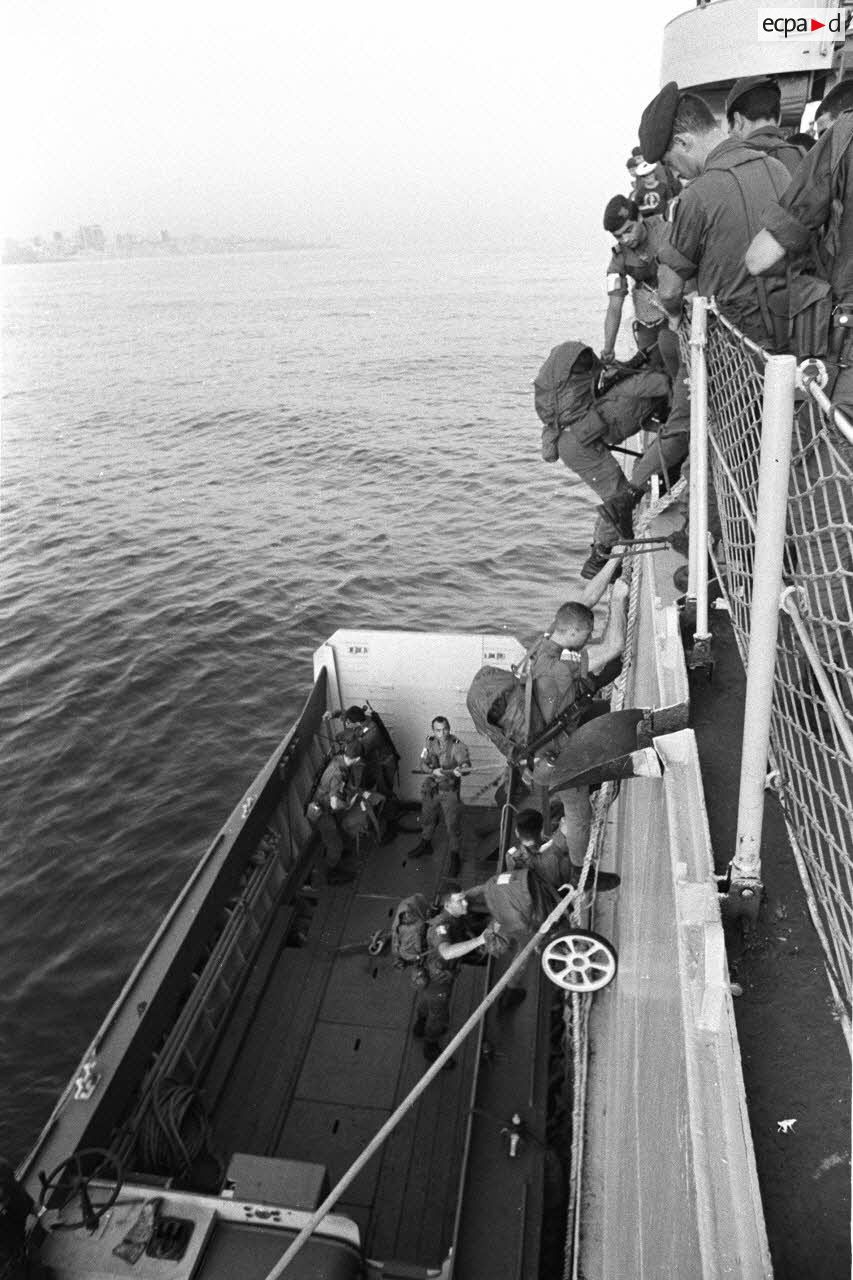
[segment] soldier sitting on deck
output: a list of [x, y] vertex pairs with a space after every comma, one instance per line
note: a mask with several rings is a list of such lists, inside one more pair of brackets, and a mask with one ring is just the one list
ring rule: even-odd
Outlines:
[[365, 784], [374, 788], [389, 799], [393, 793], [397, 762], [397, 754], [384, 726], [380, 727], [373, 713], [358, 705], [353, 705], [343, 710], [323, 713], [324, 721], [342, 720], [342, 728], [333, 730], [336, 741], [343, 747], [348, 742], [358, 743], [361, 747], [365, 761], [364, 778]]
[[343, 884], [354, 880], [355, 872], [341, 865], [344, 856], [354, 848], [357, 838], [373, 829], [378, 835], [378, 822], [375, 812], [383, 797], [363, 785], [363, 754], [359, 744], [350, 742], [344, 746], [343, 754], [334, 757], [323, 772], [308, 811], [308, 815], [323, 839], [328, 884]]

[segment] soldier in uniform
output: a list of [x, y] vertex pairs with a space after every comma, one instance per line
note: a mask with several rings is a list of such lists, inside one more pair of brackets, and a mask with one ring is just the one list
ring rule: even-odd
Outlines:
[[[594, 618], [591, 609], [576, 601], [567, 602], [558, 608], [549, 636], [538, 645], [531, 661], [531, 676], [533, 680], [533, 704], [544, 728], [549, 727], [560, 714], [574, 703], [583, 689], [583, 681], [602, 673], [605, 667], [623, 653], [626, 634], [628, 587], [620, 578], [611, 588], [609, 617], [604, 635], [598, 645], [587, 647], [592, 634]], [[561, 830], [571, 863], [578, 869], [583, 865], [589, 840], [591, 817], [588, 786], [565, 789], [557, 793], [563, 807]]]
[[737, 137], [783, 163], [791, 175], [796, 171], [805, 151], [785, 136], [779, 126], [781, 111], [781, 91], [777, 82], [768, 76], [748, 76], [738, 80], [727, 95], [725, 110], [731, 136]]
[[778, 349], [777, 327], [773, 319], [773, 295], [784, 283], [757, 282], [747, 271], [743, 259], [748, 245], [760, 225], [760, 216], [766, 206], [781, 196], [789, 182], [789, 172], [781, 162], [737, 138], [726, 136], [706, 102], [694, 94], [680, 92], [675, 81], [668, 82], [644, 111], [640, 125], [640, 143], [647, 161], [662, 159], [690, 182], [670, 209], [670, 239], [660, 249], [658, 278], [660, 299], [676, 327], [680, 320], [683, 298], [689, 282], [704, 297], [714, 297], [724, 315], [749, 338], [771, 351]]
[[364, 779], [366, 785], [373, 787], [388, 798], [393, 794], [397, 756], [390, 741], [377, 724], [372, 715], [359, 705], [353, 705], [342, 711], [324, 712], [323, 720], [342, 720], [341, 728], [334, 730], [335, 741], [342, 747], [347, 743], [358, 743], [361, 747], [365, 762]]
[[471, 764], [467, 746], [451, 732], [449, 720], [442, 715], [432, 720], [432, 733], [428, 736], [420, 757], [422, 768], [428, 775], [421, 788], [421, 839], [409, 856], [417, 858], [433, 852], [432, 839], [440, 814], [444, 814], [450, 857], [450, 877], [458, 876], [460, 872], [460, 854], [462, 827], [461, 778], [470, 772]]
[[[610, 450], [641, 428], [653, 415], [667, 411], [670, 380], [661, 369], [645, 369], [624, 378], [599, 393], [598, 386], [601, 364], [593, 350], [581, 341], [562, 344], [551, 352], [536, 380], [538, 410], [543, 418], [543, 457], [550, 462], [558, 458], [607, 503], [630, 485]], [[606, 515], [596, 523], [592, 553], [581, 570], [581, 576], [590, 580], [606, 564], [611, 548], [621, 536]], [[651, 448], [637, 466], [647, 465], [646, 478], [661, 467], [657, 453]]]
[[757, 275], [775, 268], [786, 258], [814, 249], [820, 265], [819, 273], [830, 285], [833, 307], [828, 364], [834, 381], [828, 391], [834, 403], [853, 419], [853, 204], [853, 109], [853, 78], [836, 86], [819, 106], [820, 117], [825, 123], [820, 140], [803, 160], [794, 179], [781, 197], [763, 209], [761, 227], [746, 252], [746, 269]]
[[309, 814], [323, 841], [327, 880], [331, 884], [344, 884], [353, 880], [356, 873], [340, 865], [345, 853], [353, 847], [357, 836], [370, 830], [370, 814], [379, 797], [365, 786], [363, 780], [364, 761], [360, 743], [350, 742], [345, 744], [342, 753], [334, 757], [323, 772], [309, 809]]
[[[843, 81], [826, 96], [819, 109], [821, 120], [829, 122], [815, 147], [808, 153], [781, 199], [764, 210], [763, 225], [746, 253], [746, 266], [752, 273], [776, 269], [788, 254], [793, 257], [809, 252], [818, 265], [814, 273], [829, 284], [832, 305], [826, 344], [827, 396], [853, 422], [853, 169], [853, 110], [842, 108], [853, 105], [853, 80]], [[805, 439], [793, 466], [797, 487], [813, 496], [814, 510], [820, 513], [820, 528], [796, 528], [804, 516], [798, 505], [791, 509], [796, 533], [810, 543], [809, 563], [802, 566], [801, 581], [814, 615], [829, 623], [817, 629], [816, 641], [843, 705], [849, 706], [849, 686], [845, 677], [851, 666], [850, 599], [853, 571], [849, 537], [843, 534], [853, 515], [848, 476], [853, 468], [853, 446], [833, 424], [813, 439]], [[810, 427], [801, 413], [799, 429], [810, 438]]]
[[[445, 897], [441, 911], [428, 922], [426, 937], [426, 954], [422, 968], [413, 1034], [417, 1038], [423, 1038], [423, 1052], [427, 1062], [434, 1062], [441, 1052], [439, 1041], [448, 1029], [450, 1001], [460, 959], [483, 945], [482, 934], [472, 938], [463, 920], [468, 910], [465, 895], [451, 894]], [[451, 1058], [445, 1065], [445, 1069], [453, 1068], [454, 1062]]]
[[656, 300], [658, 250], [666, 234], [666, 224], [660, 216], [641, 219], [636, 201], [618, 194], [609, 200], [604, 211], [603, 226], [618, 242], [612, 253], [606, 276], [608, 304], [604, 328], [604, 343], [600, 358], [605, 365], [612, 363], [625, 299], [629, 291], [628, 280], [632, 280], [632, 298], [636, 320], [635, 333], [638, 349], [642, 351], [655, 346], [661, 326], [666, 327], [667, 316]]

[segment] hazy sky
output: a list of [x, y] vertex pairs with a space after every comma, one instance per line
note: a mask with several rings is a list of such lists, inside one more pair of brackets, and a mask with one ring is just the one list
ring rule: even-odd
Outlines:
[[4, 128], [1, 233], [21, 238], [98, 222], [108, 231], [228, 233], [329, 237], [339, 243], [563, 243], [568, 231], [587, 235], [608, 197], [626, 185], [625, 159], [635, 141], [639, 113], [658, 87], [663, 24], [691, 6], [690, 0], [618, 0], [587, 5], [571, 0], [504, 4], [466, 0], [393, 1], [237, 0], [5, 0], [0, 69]]

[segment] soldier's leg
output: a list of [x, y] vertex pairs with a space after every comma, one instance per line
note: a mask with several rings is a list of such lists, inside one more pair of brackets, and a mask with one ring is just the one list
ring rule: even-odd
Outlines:
[[409, 855], [416, 858], [433, 852], [432, 845], [432, 840], [441, 810], [439, 802], [437, 786], [433, 778], [427, 778], [424, 783], [421, 792], [421, 812], [420, 816], [421, 830], [421, 839]]
[[449, 874], [454, 877], [460, 875], [460, 869], [462, 829], [462, 803], [458, 792], [454, 791], [440, 792], [440, 801], [444, 816], [448, 837], [448, 848], [450, 856]]
[[338, 825], [332, 814], [324, 811], [317, 820], [316, 827], [324, 847], [324, 859], [326, 867], [329, 871], [339, 865], [343, 854], [343, 843]]
[[584, 862], [591, 829], [591, 810], [588, 787], [584, 786], [557, 792], [563, 806], [563, 816], [561, 827], [570, 861], [574, 866], [581, 866]]
[[571, 427], [561, 431], [558, 444], [559, 455], [564, 464], [578, 475], [600, 498], [607, 500], [613, 497], [623, 488], [628, 488], [628, 483], [623, 472], [602, 440], [584, 444], [573, 434]]
[[642, 490], [653, 475], [666, 473], [683, 462], [689, 451], [690, 405], [686, 369], [681, 363], [673, 381], [672, 405], [666, 421], [659, 430], [656, 437], [633, 468], [631, 483], [635, 489]]
[[[426, 1011], [423, 1048], [424, 1056], [429, 1063], [435, 1060], [441, 1052], [440, 1039], [446, 1033], [449, 1026], [449, 1017], [450, 999], [453, 983], [449, 981], [439, 983], [432, 980], [424, 992]], [[454, 1064], [452, 1059], [447, 1063], [448, 1067]]]

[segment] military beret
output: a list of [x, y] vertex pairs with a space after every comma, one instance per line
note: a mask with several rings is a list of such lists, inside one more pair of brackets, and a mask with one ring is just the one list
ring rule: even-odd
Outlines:
[[820, 103], [815, 114], [815, 118], [828, 113], [833, 116], [851, 108], [853, 104], [853, 77], [848, 77], [837, 84], [830, 90]]
[[609, 200], [604, 210], [603, 223], [604, 229], [609, 232], [613, 232], [627, 221], [638, 219], [638, 206], [634, 200], [626, 196], [616, 195]]
[[676, 82], [669, 81], [643, 111], [639, 128], [639, 137], [642, 156], [646, 162], [654, 163], [660, 160], [668, 149], [679, 99], [679, 89]]
[[642, 159], [642, 152], [641, 147], [639, 145], [632, 147], [632, 156], [637, 159]]
[[725, 112], [727, 117], [736, 107], [737, 103], [753, 89], [765, 85], [770, 85], [778, 90], [779, 86], [776, 80], [766, 75], [756, 75], [739, 78], [735, 83], [727, 96], [725, 104]]

